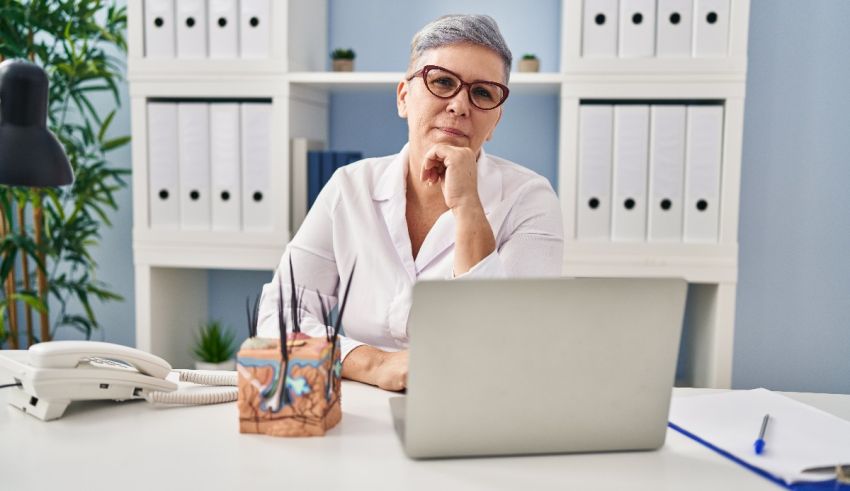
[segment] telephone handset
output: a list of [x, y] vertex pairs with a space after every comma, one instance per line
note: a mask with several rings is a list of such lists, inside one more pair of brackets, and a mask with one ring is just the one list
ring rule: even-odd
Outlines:
[[[61, 417], [70, 402], [78, 400], [123, 400], [144, 398], [149, 401], [177, 404], [206, 404], [236, 400], [235, 372], [197, 372], [185, 370], [172, 371], [170, 364], [157, 356], [136, 349], [109, 343], [90, 341], [52, 341], [33, 345], [28, 351], [0, 351], [0, 374], [7, 371], [20, 386], [7, 397], [10, 404], [42, 420], [49, 420]], [[199, 391], [190, 388], [178, 391], [178, 380], [206, 385], [222, 386]]]
[[157, 378], [164, 379], [172, 370], [171, 365], [163, 359], [152, 354], [128, 347], [109, 343], [92, 341], [60, 341], [34, 344], [29, 350], [29, 362], [32, 366], [42, 368], [76, 368], [82, 363], [97, 362], [101, 360], [121, 361], [125, 365], [130, 365], [142, 374]]

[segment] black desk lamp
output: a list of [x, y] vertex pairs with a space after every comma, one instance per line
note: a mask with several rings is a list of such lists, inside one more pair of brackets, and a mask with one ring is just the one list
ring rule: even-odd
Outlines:
[[[35, 187], [52, 187], [71, 184], [74, 178], [70, 164], [62, 146], [46, 125], [48, 101], [48, 80], [44, 70], [34, 64], [22, 61], [9, 60], [0, 63], [0, 185]], [[11, 300], [11, 294], [15, 288], [14, 267], [3, 281], [8, 300], [8, 314], [10, 322], [11, 348], [16, 349], [18, 344], [17, 313], [16, 302]], [[40, 245], [43, 225], [43, 213], [38, 201], [33, 210], [36, 245]], [[47, 283], [44, 271], [38, 267], [38, 295], [47, 302]], [[49, 326], [46, 312], [41, 312], [41, 341], [49, 340]], [[23, 256], [24, 287], [29, 289], [27, 258]], [[27, 306], [27, 329], [28, 339], [32, 339], [29, 310]], [[2, 220], [2, 235], [6, 234], [10, 226], [3, 215]], [[23, 232], [23, 209], [19, 209], [20, 226]], [[44, 254], [39, 252], [40, 258], [44, 263]]]
[[44, 71], [37, 65], [21, 61], [9, 60], [0, 64], [0, 184], [18, 186], [41, 187], [51, 187], [72, 184], [74, 176], [65, 152], [56, 138], [46, 127], [48, 95], [48, 80]]

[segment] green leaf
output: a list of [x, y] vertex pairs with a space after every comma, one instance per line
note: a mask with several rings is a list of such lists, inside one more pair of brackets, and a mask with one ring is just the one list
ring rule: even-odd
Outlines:
[[125, 136], [117, 138], [110, 140], [102, 142], [102, 148], [104, 152], [112, 150], [118, 148], [127, 144], [131, 141], [131, 136]]
[[234, 356], [236, 349], [234, 344], [235, 338], [234, 332], [230, 329], [223, 327], [219, 321], [211, 321], [206, 324], [201, 326], [195, 338], [195, 344], [193, 350], [194, 355], [198, 360], [210, 363], [220, 363], [229, 360]]

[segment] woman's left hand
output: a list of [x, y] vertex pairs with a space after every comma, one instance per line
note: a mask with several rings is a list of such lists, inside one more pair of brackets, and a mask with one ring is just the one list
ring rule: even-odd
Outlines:
[[453, 210], [458, 207], [469, 206], [481, 206], [477, 186], [477, 173], [476, 156], [470, 148], [453, 146], [445, 144], [436, 144], [428, 150], [421, 168], [420, 179], [430, 184], [439, 182], [447, 207]]

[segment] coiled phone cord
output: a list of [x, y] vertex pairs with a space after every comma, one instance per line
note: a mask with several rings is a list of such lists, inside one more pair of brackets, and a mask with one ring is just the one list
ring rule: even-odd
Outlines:
[[194, 405], [215, 404], [236, 401], [238, 396], [237, 381], [237, 375], [235, 371], [211, 371], [175, 370], [179, 375], [179, 381], [193, 383], [212, 387], [189, 388], [170, 392], [158, 391], [146, 393], [144, 397], [147, 401], [166, 404], [177, 404]]

